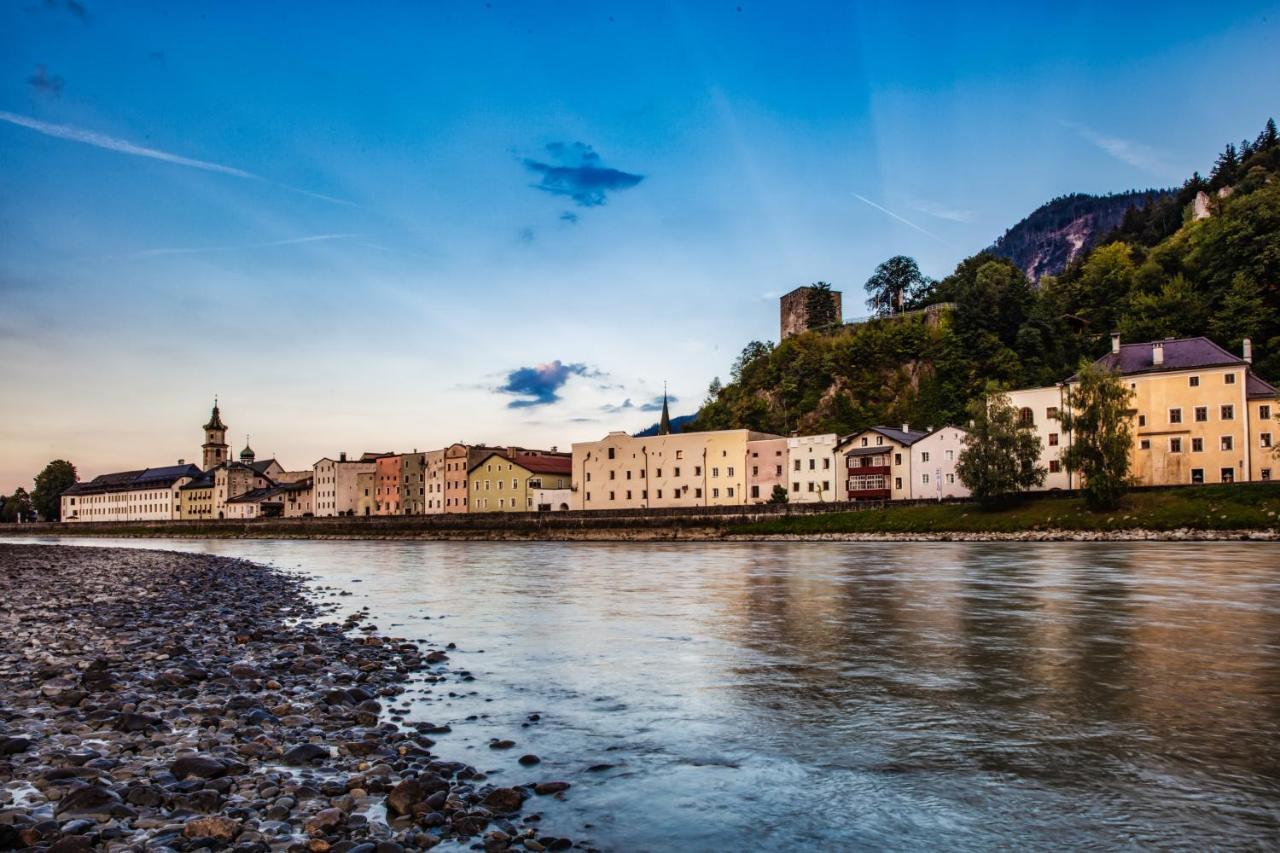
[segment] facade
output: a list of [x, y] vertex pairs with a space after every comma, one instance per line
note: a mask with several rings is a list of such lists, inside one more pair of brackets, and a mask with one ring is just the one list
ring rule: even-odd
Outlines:
[[1065, 490], [1074, 488], [1074, 477], [1061, 461], [1061, 455], [1069, 444], [1070, 435], [1060, 425], [1059, 414], [1065, 407], [1067, 392], [1065, 384], [1008, 392], [1008, 398], [1018, 412], [1019, 423], [1033, 425], [1041, 446], [1040, 465], [1047, 470], [1045, 481], [1037, 490]]
[[426, 453], [415, 452], [400, 455], [401, 467], [401, 515], [420, 515], [426, 513]]
[[539, 512], [568, 511], [572, 505], [572, 490], [568, 488], [558, 489], [546, 489], [532, 488], [530, 493], [534, 510]]
[[748, 442], [779, 437], [746, 429], [633, 437], [621, 432], [612, 432], [600, 441], [574, 444], [572, 449], [574, 509], [634, 509], [676, 507], [745, 505], [748, 501]]
[[377, 474], [376, 470], [356, 473], [356, 499], [355, 514], [359, 516], [370, 516], [376, 514], [377, 501], [376, 497], [377, 481]]
[[788, 438], [767, 438], [748, 442], [746, 466], [748, 473], [748, 503], [768, 503], [772, 497], [775, 486], [781, 486], [784, 491], [788, 490], [788, 473], [787, 450]]
[[573, 459], [565, 455], [531, 455], [521, 454], [509, 456], [499, 451], [491, 451], [472, 467], [468, 474], [470, 497], [469, 512], [538, 512], [544, 498], [551, 501], [550, 507], [558, 506], [557, 498], [563, 495], [539, 496], [538, 492], [567, 492], [570, 483]]
[[866, 500], [890, 500], [905, 499], [911, 497], [911, 446], [928, 433], [920, 431], [912, 431], [906, 423], [899, 429], [879, 426], [849, 435], [840, 441], [836, 451], [844, 461], [846, 498], [851, 501]]
[[305, 479], [287, 481], [280, 484], [281, 496], [283, 508], [283, 516], [287, 518], [308, 517], [313, 516], [313, 487], [309, 472]]
[[401, 481], [401, 460], [399, 455], [387, 455], [377, 459], [375, 463], [375, 492], [374, 515], [400, 515], [403, 492]]
[[470, 511], [469, 500], [469, 473], [476, 464], [492, 452], [503, 452], [503, 448], [456, 443], [443, 450], [443, 511], [447, 513], [464, 513]]
[[910, 499], [939, 499], [969, 497], [970, 492], [960, 481], [956, 471], [956, 462], [959, 458], [966, 432], [956, 427], [942, 427], [931, 432], [910, 445]]
[[424, 513], [429, 514], [438, 514], [444, 512], [445, 491], [445, 449], [429, 451], [424, 454], [425, 482], [425, 498]]
[[162, 521], [180, 518], [179, 488], [202, 474], [197, 466], [180, 462], [176, 465], [101, 475], [90, 481], [73, 485], [60, 496], [61, 518], [67, 522], [90, 521]]
[[[1275, 439], [1274, 417], [1280, 398], [1273, 386], [1251, 373], [1252, 347], [1247, 338], [1238, 357], [1202, 336], [1122, 345], [1119, 335], [1113, 335], [1111, 351], [1094, 363], [1118, 373], [1132, 394], [1131, 413], [1134, 438], [1130, 469], [1137, 485], [1165, 485], [1238, 482], [1272, 479], [1278, 466], [1271, 452]], [[1023, 417], [1029, 412], [1044, 439], [1042, 463], [1051, 470], [1045, 488], [1080, 487], [1065, 473], [1054, 482], [1056, 454], [1050, 440], [1052, 427], [1039, 427], [1041, 409], [1046, 413], [1045, 422], [1056, 424], [1056, 408], [1049, 418], [1053, 398], [1048, 389], [1030, 389], [1009, 394]], [[1070, 377], [1059, 394], [1060, 404], [1069, 407], [1076, 377]], [[1070, 445], [1071, 436], [1063, 432], [1055, 446]]]
[[[811, 327], [808, 314], [808, 303], [809, 293], [813, 288], [809, 286], [802, 286], [780, 297], [780, 340], [810, 330]], [[831, 291], [837, 322], [843, 317], [841, 291]]]
[[346, 453], [341, 453], [337, 459], [324, 457], [313, 465], [313, 486], [314, 490], [313, 513], [318, 517], [330, 517], [344, 515], [356, 515], [358, 494], [356, 478], [360, 473], [371, 474], [376, 470], [376, 456], [371, 460], [348, 460]]
[[839, 439], [834, 433], [809, 436], [794, 436], [787, 439], [787, 472], [790, 503], [830, 502], [844, 499], [844, 490], [841, 485], [842, 476], [837, 460], [836, 447]]

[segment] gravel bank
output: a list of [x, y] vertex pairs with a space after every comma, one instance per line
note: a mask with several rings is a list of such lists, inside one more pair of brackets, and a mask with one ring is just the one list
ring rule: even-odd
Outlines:
[[531, 798], [563, 795], [569, 784], [552, 780], [516, 787], [494, 787], [474, 767], [436, 757], [430, 735], [443, 730], [427, 722], [403, 723], [408, 703], [398, 699], [411, 681], [446, 686], [471, 675], [449, 669], [448, 650], [379, 635], [360, 612], [321, 624], [325, 609], [304, 595], [302, 580], [244, 560], [166, 552], [0, 544], [0, 799], [0, 849], [27, 848], [53, 851], [214, 849], [378, 853], [431, 848], [447, 840], [486, 850], [563, 850], [578, 844], [541, 833]]

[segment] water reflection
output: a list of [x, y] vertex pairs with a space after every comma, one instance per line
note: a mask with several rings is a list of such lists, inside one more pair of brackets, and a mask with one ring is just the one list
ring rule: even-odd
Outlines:
[[[439, 748], [493, 772], [496, 780], [526, 781], [530, 773], [484, 747], [489, 737], [511, 737], [545, 759], [537, 773], [575, 781], [567, 802], [539, 801], [548, 822], [605, 847], [628, 849], [776, 849], [792, 847], [977, 848], [1024, 846], [1263, 846], [1280, 835], [1280, 548], [1266, 544], [893, 544], [645, 545], [281, 542], [151, 543], [244, 556], [303, 570], [356, 593], [343, 606], [370, 606], [379, 625], [407, 636], [458, 642], [457, 660], [480, 677], [463, 689], [418, 693], [413, 717], [455, 724]], [[543, 722], [524, 726], [534, 710]]]

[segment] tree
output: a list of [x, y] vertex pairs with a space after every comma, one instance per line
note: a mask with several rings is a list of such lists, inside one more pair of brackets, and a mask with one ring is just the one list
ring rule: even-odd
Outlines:
[[869, 295], [867, 304], [877, 316], [887, 316], [902, 309], [903, 304], [918, 291], [929, 286], [931, 282], [921, 273], [915, 260], [911, 257], [898, 255], [882, 262], [865, 284], [865, 290]]
[[1077, 377], [1079, 381], [1070, 388], [1069, 404], [1061, 415], [1062, 428], [1072, 436], [1070, 446], [1062, 453], [1062, 460], [1068, 469], [1080, 474], [1083, 480], [1082, 487], [1087, 504], [1094, 510], [1115, 509], [1130, 483], [1130, 455], [1133, 437], [1129, 411], [1132, 393], [1123, 383], [1118, 373], [1082, 361]]
[[1201, 331], [1207, 306], [1203, 297], [1181, 273], [1164, 283], [1158, 293], [1148, 293], [1135, 288], [1128, 301], [1128, 307], [1118, 324], [1122, 336], [1129, 340], [1155, 340], [1192, 334]]
[[31, 520], [34, 516], [34, 510], [29, 496], [25, 489], [18, 487], [12, 495], [6, 498], [0, 510], [0, 522], [9, 523]]
[[841, 321], [837, 314], [834, 295], [830, 284], [821, 281], [808, 286], [806, 297], [806, 312], [808, 329], [815, 329], [830, 326]]
[[992, 389], [986, 396], [972, 401], [968, 408], [971, 419], [971, 426], [963, 441], [963, 446], [956, 465], [957, 474], [974, 497], [987, 507], [1001, 504], [1020, 492], [1043, 483], [1047, 472], [1043, 466], [1039, 466], [1040, 442], [1033, 425], [1020, 423], [1017, 412], [1006, 394]]
[[754, 341], [749, 342], [735, 361], [731, 369], [732, 381], [736, 383], [742, 380], [744, 372], [753, 364], [762, 359], [766, 359], [773, 350], [774, 346], [771, 341]]
[[703, 405], [709, 405], [715, 402], [718, 398], [723, 390], [723, 385], [719, 377], [715, 376], [708, 387], [706, 399]]
[[68, 461], [59, 459], [51, 462], [34, 478], [34, 489], [31, 495], [31, 503], [44, 521], [60, 521], [61, 494], [77, 482], [78, 478], [75, 466]]
[[773, 488], [768, 503], [774, 505], [786, 504], [789, 503], [789, 495], [785, 487], [780, 484], [776, 484]]
[[1237, 272], [1232, 279], [1231, 287], [1223, 297], [1221, 307], [1210, 322], [1210, 328], [1215, 338], [1233, 351], [1239, 351], [1243, 339], [1257, 337], [1262, 330], [1275, 322], [1276, 310], [1265, 298], [1262, 290], [1251, 276], [1244, 272]]

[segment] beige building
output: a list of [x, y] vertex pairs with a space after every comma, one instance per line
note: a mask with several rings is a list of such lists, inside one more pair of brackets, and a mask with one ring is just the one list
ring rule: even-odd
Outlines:
[[956, 427], [942, 427], [931, 432], [910, 445], [910, 498], [915, 499], [940, 499], [969, 497], [970, 493], [956, 474], [956, 463], [962, 449], [966, 432]]
[[747, 468], [748, 472], [748, 503], [766, 503], [771, 500], [775, 487], [779, 486], [787, 492], [788, 475], [787, 448], [788, 438], [767, 438], [748, 442]]
[[365, 454], [373, 457], [350, 460], [345, 452], [336, 459], [324, 457], [313, 465], [313, 514], [318, 517], [330, 517], [357, 514], [357, 503], [360, 496], [357, 481], [358, 474], [375, 474], [377, 455]]
[[426, 452], [424, 465], [425, 493], [424, 514], [439, 514], [445, 511], [444, 505], [445, 499], [445, 449]]
[[181, 462], [177, 465], [100, 475], [91, 481], [75, 484], [60, 496], [61, 518], [64, 522], [95, 521], [162, 521], [180, 518], [179, 489], [201, 474], [199, 467]]
[[572, 449], [574, 509], [622, 509], [742, 505], [748, 503], [748, 442], [779, 437], [747, 430], [728, 430], [635, 437], [614, 431], [599, 441], [574, 444]]
[[[469, 511], [474, 513], [495, 512], [523, 512], [546, 511], [541, 501], [548, 496], [537, 494], [546, 490], [564, 495], [570, 484], [572, 461], [568, 455], [534, 455], [514, 454], [510, 457], [497, 450], [490, 452], [474, 465], [468, 475], [470, 496]], [[546, 509], [555, 509], [557, 505], [553, 504]]]
[[844, 461], [843, 470], [845, 475], [844, 496], [847, 500], [899, 500], [911, 497], [911, 446], [926, 436], [927, 432], [911, 430], [906, 423], [900, 429], [878, 426], [852, 434], [839, 441], [837, 452]]
[[399, 457], [401, 465], [401, 515], [420, 515], [426, 512], [427, 453], [419, 453], [416, 449], [411, 453], [403, 454]]
[[376, 494], [377, 486], [377, 472], [373, 471], [356, 473], [356, 501], [355, 514], [359, 516], [370, 516], [376, 514], [377, 504]]
[[1019, 423], [1034, 426], [1041, 447], [1040, 464], [1047, 472], [1045, 480], [1038, 490], [1065, 490], [1074, 488], [1072, 474], [1061, 461], [1061, 455], [1067, 447], [1070, 438], [1059, 422], [1059, 413], [1065, 406], [1066, 390], [1064, 384], [1046, 387], [1025, 389], [1009, 392], [1009, 400], [1018, 413]]
[[[1238, 357], [1203, 336], [1122, 345], [1119, 335], [1112, 335], [1112, 351], [1096, 361], [1099, 366], [1118, 372], [1133, 395], [1131, 413], [1134, 437], [1130, 468], [1137, 485], [1164, 485], [1235, 482], [1272, 479], [1277, 461], [1271, 456], [1277, 389], [1251, 372], [1252, 344], [1246, 340]], [[1048, 421], [1056, 422], [1056, 409], [1050, 418], [1051, 398], [1040, 388], [1010, 394], [1022, 417], [1029, 415], [1038, 422], [1042, 408]], [[1070, 406], [1074, 376], [1065, 382], [1059, 405]], [[1052, 444], [1044, 441], [1042, 463], [1053, 470]], [[1061, 433], [1056, 446], [1070, 445], [1071, 435]]]
[[808, 436], [794, 436], [787, 439], [787, 467], [789, 503], [811, 503], [843, 500], [842, 477], [837, 459], [836, 449], [839, 439], [834, 433]]

